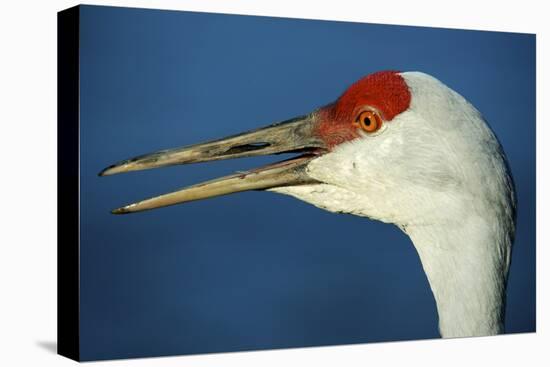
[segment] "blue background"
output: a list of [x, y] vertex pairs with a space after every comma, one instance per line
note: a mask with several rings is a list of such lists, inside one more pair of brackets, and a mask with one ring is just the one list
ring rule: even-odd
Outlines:
[[108, 212], [114, 207], [204, 180], [274, 161], [273, 156], [159, 169], [100, 178], [96, 175], [102, 168], [124, 158], [161, 149], [205, 141], [303, 114], [334, 100], [354, 81], [371, 72], [388, 69], [419, 70], [433, 75], [469, 99], [487, 118], [507, 153], [516, 183], [519, 203], [517, 232], [508, 287], [506, 328], [509, 333], [535, 331], [535, 35], [237, 16], [86, 6], [81, 7], [81, 358], [97, 359], [387, 341], [438, 337], [435, 302], [411, 241], [394, 226], [348, 215], [334, 215], [289, 197], [265, 192], [248, 192], [127, 216], [114, 216]]

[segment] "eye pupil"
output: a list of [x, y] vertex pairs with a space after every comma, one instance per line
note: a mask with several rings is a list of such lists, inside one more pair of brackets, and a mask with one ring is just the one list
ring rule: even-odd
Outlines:
[[377, 131], [381, 127], [382, 123], [381, 119], [380, 119], [379, 115], [372, 111], [362, 111], [356, 118], [353, 124], [357, 127], [363, 129], [365, 132], [370, 133]]

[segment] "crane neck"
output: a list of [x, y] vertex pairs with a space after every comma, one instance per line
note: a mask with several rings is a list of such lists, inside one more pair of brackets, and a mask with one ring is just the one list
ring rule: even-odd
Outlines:
[[504, 227], [488, 218], [470, 217], [462, 220], [458, 223], [444, 223], [406, 226], [405, 230], [412, 240], [417, 250], [436, 302], [439, 319], [439, 327], [442, 337], [484, 336], [498, 334], [504, 332], [505, 297], [506, 282], [509, 265], [512, 239]]

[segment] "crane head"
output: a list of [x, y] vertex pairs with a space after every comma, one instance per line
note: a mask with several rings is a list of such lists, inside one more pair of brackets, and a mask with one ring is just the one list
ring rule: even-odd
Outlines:
[[462, 97], [431, 76], [417, 72], [382, 71], [364, 77], [351, 86], [334, 102], [303, 116], [277, 123], [255, 130], [200, 144], [155, 152], [119, 162], [101, 171], [100, 176], [167, 166], [227, 159], [284, 153], [297, 153], [294, 158], [198, 184], [180, 190], [141, 201], [113, 210], [115, 214], [131, 213], [248, 190], [267, 190], [293, 196], [329, 211], [351, 213], [405, 226], [435, 216], [441, 219], [451, 206], [467, 206], [470, 199], [477, 197], [493, 197], [492, 189], [513, 191], [507, 172], [505, 159], [497, 140], [477, 110]]

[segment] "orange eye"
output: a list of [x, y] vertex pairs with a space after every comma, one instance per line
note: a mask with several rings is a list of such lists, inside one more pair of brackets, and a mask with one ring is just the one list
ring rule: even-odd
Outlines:
[[376, 112], [372, 111], [362, 111], [357, 117], [354, 123], [355, 126], [362, 128], [365, 132], [370, 133], [374, 132], [380, 129], [382, 125], [382, 121], [380, 117]]

